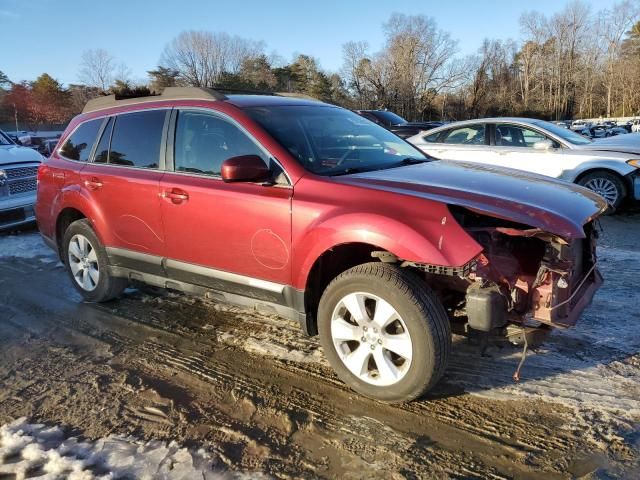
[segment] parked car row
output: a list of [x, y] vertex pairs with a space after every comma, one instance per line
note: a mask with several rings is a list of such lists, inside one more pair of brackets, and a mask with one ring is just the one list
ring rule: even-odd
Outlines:
[[592, 141], [571, 130], [546, 121], [521, 118], [491, 118], [458, 122], [424, 132], [407, 140], [434, 158], [475, 163], [521, 170], [556, 178], [587, 187], [605, 198], [614, 209], [619, 208], [626, 199], [640, 200], [640, 135], [635, 134]]
[[[297, 320], [306, 334], [319, 335], [327, 359], [345, 384], [365, 395], [388, 402], [413, 400], [434, 386], [446, 371], [451, 349], [451, 331], [526, 345], [538, 344], [554, 327], [573, 327], [602, 282], [596, 262], [594, 221], [608, 209], [606, 201], [589, 189], [547, 177], [487, 165], [492, 149], [504, 158], [518, 159], [518, 148], [554, 157], [578, 157], [588, 140], [558, 127], [526, 123], [516, 119], [451, 124], [411, 137], [427, 154], [381, 126], [349, 110], [311, 100], [273, 95], [225, 95], [215, 90], [173, 87], [156, 96], [118, 100], [113, 96], [92, 100], [69, 125], [57, 148], [38, 170], [37, 222], [44, 240], [59, 254], [72, 284], [87, 301], [102, 302], [117, 298], [132, 280], [242, 305]], [[591, 159], [620, 170], [615, 174], [628, 179], [637, 166], [612, 155], [608, 163], [594, 150]], [[438, 155], [457, 160], [439, 162]]]
[[43, 156], [47, 157], [51, 154], [57, 143], [62, 133], [63, 132], [47, 132], [39, 133], [23, 131], [17, 132], [8, 132], [4, 135], [8, 135], [15, 144], [34, 149], [38, 151]]

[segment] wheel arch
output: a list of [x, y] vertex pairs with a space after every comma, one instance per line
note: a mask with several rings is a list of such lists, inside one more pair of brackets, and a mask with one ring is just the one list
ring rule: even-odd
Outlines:
[[64, 259], [62, 253], [62, 242], [65, 232], [72, 223], [83, 218], [88, 218], [87, 215], [78, 208], [69, 206], [62, 209], [59, 213], [56, 219], [55, 230], [55, 241], [59, 256], [64, 264]]
[[603, 172], [617, 176], [627, 187], [627, 182], [625, 176], [619, 172], [611, 168], [605, 167], [599, 166], [601, 167], [592, 167], [585, 170], [581, 172], [575, 177], [573, 182], [577, 184], [581, 180], [586, 176], [598, 172]]
[[623, 175], [619, 172], [613, 169], [608, 168], [604, 167], [595, 167], [586, 170], [582, 172], [574, 179], [574, 183], [579, 184], [581, 180], [585, 178], [585, 177], [594, 173], [601, 172], [615, 176], [621, 183], [624, 189], [623, 193], [623, 197], [621, 201], [623, 204], [630, 197], [630, 193], [634, 191], [633, 181], [629, 175]]
[[355, 266], [374, 261], [373, 252], [387, 252], [387, 250], [378, 246], [369, 243], [353, 241], [332, 246], [324, 251], [316, 258], [307, 275], [304, 290], [304, 306], [306, 314], [306, 329], [309, 336], [318, 334], [317, 323], [317, 312], [321, 296], [326, 288], [332, 280], [345, 271]]

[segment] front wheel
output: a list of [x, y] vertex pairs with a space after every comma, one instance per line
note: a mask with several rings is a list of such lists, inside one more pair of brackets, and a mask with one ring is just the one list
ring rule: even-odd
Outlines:
[[339, 377], [355, 391], [378, 400], [389, 402], [409, 401], [422, 395], [440, 379], [446, 369], [451, 346], [451, 335], [449, 321], [443, 306], [427, 285], [411, 272], [389, 264], [373, 262], [357, 266], [344, 272], [333, 280], [322, 295], [318, 312], [318, 324], [321, 342], [326, 356]]
[[65, 265], [74, 286], [87, 301], [94, 302], [104, 302], [118, 297], [126, 287], [128, 283], [126, 279], [110, 276], [107, 254], [87, 219], [81, 219], [72, 223], [65, 232], [63, 240], [63, 250]]
[[605, 199], [614, 210], [620, 207], [626, 196], [626, 189], [623, 180], [615, 174], [603, 171], [596, 171], [586, 175], [579, 180], [578, 184], [587, 188], [597, 193]]

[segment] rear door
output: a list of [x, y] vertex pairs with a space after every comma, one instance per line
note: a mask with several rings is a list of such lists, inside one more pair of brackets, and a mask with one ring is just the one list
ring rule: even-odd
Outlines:
[[[185, 109], [174, 113], [175, 135], [171, 135], [168, 148], [173, 160], [161, 182], [162, 208], [167, 250], [167, 272], [171, 278], [277, 303], [283, 303], [284, 285], [290, 284], [291, 216], [292, 187], [276, 161], [234, 120], [224, 115], [209, 110]], [[226, 159], [243, 155], [258, 155], [273, 171], [274, 184], [243, 183], [225, 183], [220, 176], [222, 164]]]
[[165, 252], [164, 235], [162, 226], [159, 191], [159, 183], [163, 174], [164, 152], [164, 141], [170, 110], [159, 109], [119, 114], [108, 118], [102, 129], [101, 135], [92, 160], [81, 172], [82, 181], [85, 192], [96, 207], [99, 217], [93, 220], [101, 225], [102, 240], [106, 247], [112, 262], [140, 270], [161, 274], [161, 261]]
[[80, 173], [89, 160], [99, 133], [104, 122], [103, 118], [84, 121], [68, 136], [60, 148], [53, 152], [51, 156], [40, 166], [36, 208], [36, 216], [40, 230], [49, 238], [54, 239], [55, 235], [55, 220], [59, 212], [53, 210], [56, 205], [55, 200], [59, 193], [67, 188], [76, 186], [81, 184]]

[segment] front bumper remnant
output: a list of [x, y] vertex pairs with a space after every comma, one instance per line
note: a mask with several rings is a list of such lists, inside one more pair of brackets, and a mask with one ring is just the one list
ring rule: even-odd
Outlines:
[[586, 274], [572, 289], [560, 287], [561, 279], [555, 272], [550, 272], [551, 281], [547, 282], [534, 290], [533, 303], [533, 319], [555, 327], [566, 328], [574, 326], [582, 313], [590, 304], [596, 292], [603, 282], [602, 276], [595, 263]]

